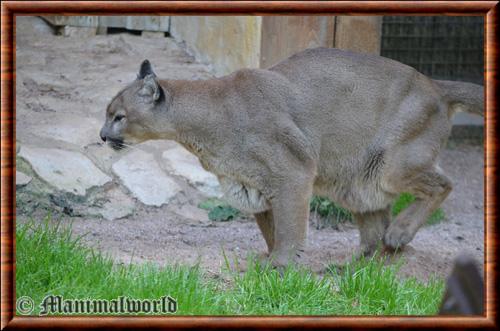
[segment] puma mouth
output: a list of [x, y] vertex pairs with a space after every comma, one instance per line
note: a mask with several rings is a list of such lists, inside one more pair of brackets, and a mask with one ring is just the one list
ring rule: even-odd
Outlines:
[[112, 149], [117, 150], [121, 150], [125, 148], [126, 146], [126, 145], [123, 140], [124, 139], [112, 139], [108, 137], [107, 142], [107, 143]]

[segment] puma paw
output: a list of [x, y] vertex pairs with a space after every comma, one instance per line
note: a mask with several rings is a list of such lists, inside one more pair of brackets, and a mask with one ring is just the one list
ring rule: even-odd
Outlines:
[[361, 245], [357, 250], [354, 255], [356, 260], [357, 259], [368, 258], [368, 259], [371, 258], [376, 255], [379, 250], [378, 251], [378, 246], [374, 245], [369, 246]]
[[280, 254], [276, 252], [270, 254], [268, 258], [269, 261], [274, 268], [279, 270], [283, 270], [290, 264], [302, 265], [306, 264], [306, 254], [304, 250], [296, 250], [295, 253], [284, 254]]
[[267, 261], [272, 265], [272, 267], [279, 270], [280, 269], [284, 269], [291, 261], [285, 257], [284, 257], [277, 255], [272, 254], [268, 257]]
[[265, 252], [263, 252], [256, 255], [255, 256], [255, 263], [257, 263], [261, 265], [261, 266], [265, 266], [269, 265], [269, 266], [273, 267], [271, 258], [270, 257], [269, 253]]
[[415, 235], [407, 229], [403, 229], [399, 227], [389, 227], [383, 239], [385, 247], [395, 250], [397, 249], [400, 250], [412, 240]]

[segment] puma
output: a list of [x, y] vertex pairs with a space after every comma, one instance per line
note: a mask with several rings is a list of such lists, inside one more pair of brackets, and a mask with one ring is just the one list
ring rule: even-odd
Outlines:
[[[268, 69], [242, 69], [224, 77], [198, 81], [161, 80], [156, 76], [148, 60], [142, 63], [137, 79], [118, 93], [107, 106], [105, 123], [99, 135], [115, 150], [150, 139], [169, 139], [177, 141], [199, 158], [204, 168], [217, 176], [228, 201], [235, 207], [254, 214], [268, 247], [269, 258], [274, 266], [282, 266], [290, 262], [300, 262], [306, 248], [310, 199], [313, 193], [328, 197], [341, 206], [351, 211], [360, 231], [360, 254], [373, 254], [378, 247], [400, 249], [410, 242], [431, 213], [442, 203], [453, 186], [435, 162], [450, 133], [452, 116], [457, 110], [483, 115], [483, 87], [470, 83], [432, 80], [407, 65], [382, 57], [326, 48], [317, 48], [302, 51]], [[412, 193], [417, 199], [391, 222], [390, 203], [402, 192]]]

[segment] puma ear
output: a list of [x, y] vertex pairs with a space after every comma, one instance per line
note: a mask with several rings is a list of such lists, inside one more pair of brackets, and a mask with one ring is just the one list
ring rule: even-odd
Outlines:
[[150, 99], [151, 102], [155, 102], [159, 100], [163, 93], [161, 86], [158, 83], [154, 74], [149, 74], [144, 77], [143, 81], [143, 85], [139, 93], [142, 96]]
[[137, 77], [139, 79], [144, 79], [147, 75], [151, 75], [156, 76], [152, 69], [151, 63], [147, 59], [143, 61], [140, 67], [140, 69], [139, 73]]

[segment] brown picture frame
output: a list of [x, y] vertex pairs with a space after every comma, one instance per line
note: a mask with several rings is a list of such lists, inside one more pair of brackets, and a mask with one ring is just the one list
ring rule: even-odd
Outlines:
[[[498, 228], [496, 224], [497, 209], [496, 189], [497, 159], [497, 123], [496, 104], [498, 49], [497, 29], [498, 19], [498, 1], [316, 1], [135, 1], [108, 2], [104, 1], [6, 1], [1, 4], [1, 206], [1, 329], [50, 328], [137, 328], [142, 327], [165, 328], [224, 328], [228, 327], [247, 328], [282, 328], [286, 327], [309, 328], [361, 328], [378, 327], [411, 328], [437, 327], [444, 328], [463, 328], [474, 327], [497, 328], [497, 295], [495, 290], [497, 281], [497, 257], [496, 253]], [[486, 111], [485, 118], [485, 215], [485, 315], [476, 317], [446, 316], [418, 317], [414, 316], [376, 317], [369, 316], [357, 317], [299, 316], [265, 317], [210, 316], [128, 317], [28, 317], [15, 315], [15, 149], [15, 15], [41, 15], [39, 14], [78, 15], [273, 15], [392, 15], [396, 14], [417, 15], [483, 15], [485, 19], [485, 92]]]

